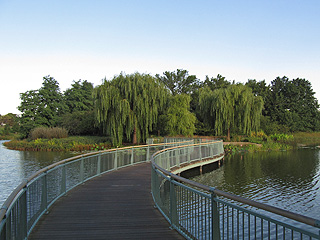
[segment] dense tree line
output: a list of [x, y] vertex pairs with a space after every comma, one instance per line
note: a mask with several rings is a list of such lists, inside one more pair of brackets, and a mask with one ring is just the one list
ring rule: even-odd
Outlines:
[[20, 125], [20, 131], [26, 138], [31, 130], [39, 126], [55, 127], [57, 126], [66, 128], [73, 135], [94, 135], [98, 134], [110, 136], [115, 146], [123, 141], [137, 143], [145, 141], [149, 134], [160, 135], [180, 136], [203, 135], [225, 135], [228, 139], [233, 135], [247, 135], [254, 131], [262, 130], [267, 134], [283, 132], [312, 131], [319, 131], [319, 106], [311, 85], [308, 80], [298, 78], [290, 80], [286, 77], [278, 77], [267, 86], [266, 81], [249, 80], [244, 84], [231, 81], [220, 75], [216, 77], [207, 77], [202, 82], [194, 75], [189, 75], [188, 71], [180, 69], [170, 72], [166, 71], [162, 75], [158, 74], [154, 76], [139, 73], [129, 74], [121, 73], [110, 80], [104, 79], [102, 84], [94, 88], [92, 83], [85, 80], [74, 81], [70, 88], [62, 93], [59, 87], [59, 83], [51, 76], [44, 77], [41, 89], [28, 91], [20, 95], [21, 103], [18, 109], [23, 113], [19, 119]]

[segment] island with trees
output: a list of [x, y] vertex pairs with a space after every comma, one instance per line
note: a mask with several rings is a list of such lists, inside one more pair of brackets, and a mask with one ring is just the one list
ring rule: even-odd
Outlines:
[[21, 114], [17, 115], [10, 113], [6, 115], [0, 116], [0, 135], [2, 139], [13, 139], [5, 143], [7, 147], [20, 150], [73, 151], [85, 151], [98, 150], [130, 144], [138, 144], [145, 143], [148, 137], [179, 136], [189, 137], [194, 136], [221, 138], [228, 142], [232, 141], [257, 143], [260, 145], [226, 146], [226, 149], [233, 149], [257, 150], [257, 148], [268, 149], [286, 149], [291, 148], [299, 144], [320, 145], [320, 122], [319, 105], [310, 82], [304, 78], [290, 79], [286, 77], [277, 77], [268, 85], [265, 80], [259, 81], [251, 79], [244, 83], [228, 80], [219, 75], [201, 80], [194, 75], [190, 75], [187, 70], [179, 69], [175, 71], [167, 71], [162, 74], [153, 75], [137, 73], [129, 74], [121, 73], [110, 79], [103, 79], [101, 85], [95, 86], [86, 80], [74, 81], [70, 88], [61, 93], [58, 81], [52, 76], [45, 76], [41, 87], [36, 90], [31, 90], [20, 94], [21, 104], [17, 107]]

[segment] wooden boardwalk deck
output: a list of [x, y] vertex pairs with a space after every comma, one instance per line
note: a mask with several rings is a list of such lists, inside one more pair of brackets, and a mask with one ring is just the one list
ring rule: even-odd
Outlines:
[[143, 163], [133, 166], [120, 169], [116, 171], [110, 172], [91, 180], [67, 193], [67, 195], [58, 200], [49, 210], [49, 214], [43, 216], [36, 226], [28, 239], [184, 239], [181, 235], [174, 230], [171, 230], [168, 223], [154, 206], [150, 191], [151, 171], [151, 167], [150, 163]]

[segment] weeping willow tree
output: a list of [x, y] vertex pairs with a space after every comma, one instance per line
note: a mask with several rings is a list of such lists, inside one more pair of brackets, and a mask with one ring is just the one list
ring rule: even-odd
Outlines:
[[234, 132], [245, 134], [249, 134], [253, 131], [257, 131], [260, 126], [260, 118], [262, 114], [263, 104], [263, 99], [259, 96], [255, 96], [250, 88], [241, 84], [232, 84], [226, 88], [222, 88], [211, 91], [208, 87], [201, 89], [199, 99], [200, 108], [206, 122], [214, 128], [217, 135], [221, 135], [227, 133], [227, 139], [230, 140], [230, 134]]
[[122, 72], [120, 75], [115, 77], [110, 81], [104, 80], [103, 84], [95, 88], [94, 93], [94, 98], [97, 122], [101, 125], [103, 132], [111, 137], [114, 145], [118, 145], [122, 143], [124, 137], [135, 144], [142, 141], [145, 141], [156, 122], [158, 115], [165, 103], [168, 91], [153, 77], [149, 75], [136, 73], [129, 75], [124, 75]]
[[164, 115], [160, 116], [162, 122], [164, 127], [165, 133], [170, 136], [192, 136], [195, 130], [195, 126], [196, 118], [194, 114], [190, 112], [190, 105], [191, 97], [186, 94], [180, 94], [171, 96], [168, 107]]

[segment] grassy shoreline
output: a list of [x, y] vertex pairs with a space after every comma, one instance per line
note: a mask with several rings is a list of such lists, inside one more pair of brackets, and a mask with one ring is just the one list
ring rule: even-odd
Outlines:
[[[2, 136], [0, 139], [7, 140], [12, 140], [4, 143], [7, 148], [15, 150], [28, 151], [70, 151], [83, 152], [103, 150], [113, 148], [110, 140], [108, 137], [90, 136], [73, 136], [59, 139], [55, 138], [51, 139], [45, 139], [41, 138], [33, 140], [17, 140], [18, 136], [12, 135]], [[292, 135], [281, 134], [269, 136], [258, 134], [248, 137], [243, 137], [235, 136], [232, 142], [224, 142], [225, 153], [231, 153], [244, 151], [253, 152], [259, 151], [288, 150], [294, 149], [303, 146], [320, 146], [320, 132], [314, 133], [296, 133]]]
[[16, 140], [16, 139], [3, 143], [6, 147], [13, 150], [28, 151], [74, 151], [79, 152], [96, 151], [110, 149], [111, 145], [109, 138], [105, 137], [89, 136], [74, 136], [65, 138], [57, 139], [56, 138], [50, 139], [41, 139], [41, 138], [34, 140]]

